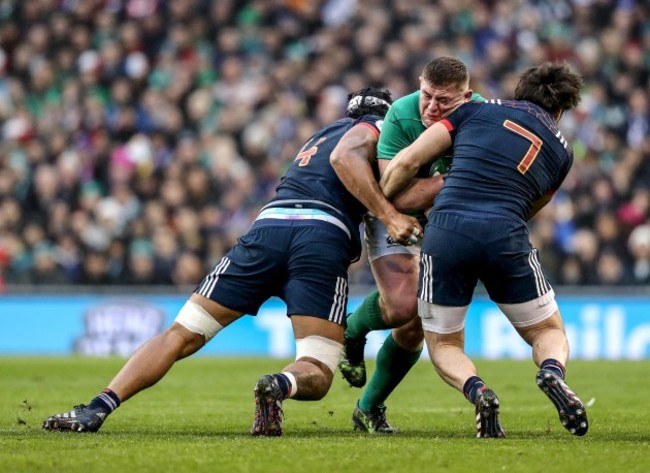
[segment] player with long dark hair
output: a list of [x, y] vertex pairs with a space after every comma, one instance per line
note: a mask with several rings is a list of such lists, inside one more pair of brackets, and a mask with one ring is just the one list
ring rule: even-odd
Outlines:
[[515, 100], [495, 100], [465, 103], [439, 122], [431, 126], [411, 145], [400, 152], [392, 161], [381, 179], [381, 185], [388, 197], [394, 196], [409, 183], [421, 165], [451, 149], [453, 156], [450, 172], [429, 216], [422, 245], [418, 292], [419, 312], [430, 357], [441, 378], [463, 393], [476, 408], [478, 437], [505, 437], [499, 419], [499, 399], [478, 375], [475, 365], [464, 352], [464, 320], [478, 280], [484, 284], [489, 296], [500, 308], [524, 340], [532, 346], [532, 356], [539, 369], [536, 376], [537, 383], [557, 408], [562, 425], [575, 435], [583, 435], [589, 430], [585, 406], [564, 381], [569, 346], [553, 290], [543, 273], [537, 252], [529, 240], [526, 222], [548, 203], [565, 178], [573, 162], [573, 150], [556, 125], [563, 113], [579, 104], [582, 79], [565, 64], [549, 62], [529, 69], [522, 74], [515, 92]]

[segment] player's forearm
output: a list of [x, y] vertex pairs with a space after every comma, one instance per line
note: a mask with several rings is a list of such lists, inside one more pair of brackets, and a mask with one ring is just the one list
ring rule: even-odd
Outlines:
[[392, 204], [384, 195], [376, 179], [368, 160], [363, 157], [349, 154], [346, 159], [340, 159], [335, 155], [331, 161], [333, 167], [339, 178], [348, 191], [372, 213], [382, 221], [387, 216], [396, 211]]
[[439, 175], [434, 177], [413, 179], [412, 184], [407, 187], [393, 197], [391, 200], [396, 209], [403, 212], [428, 209], [432, 204], [433, 200], [438, 194], [442, 188], [444, 181], [443, 177]]
[[388, 199], [391, 199], [407, 186], [411, 179], [415, 177], [418, 168], [410, 162], [398, 159], [399, 155], [388, 166], [382, 176], [380, 182], [381, 189]]
[[354, 171], [345, 172], [344, 177], [340, 175], [341, 180], [350, 193], [366, 207], [369, 211], [383, 222], [386, 219], [396, 210], [392, 203], [385, 197], [369, 166], [367, 170], [360, 166]]

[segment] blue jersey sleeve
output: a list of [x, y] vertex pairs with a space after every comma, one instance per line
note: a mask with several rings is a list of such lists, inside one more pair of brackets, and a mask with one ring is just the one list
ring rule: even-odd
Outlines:
[[364, 115], [358, 119], [355, 125], [362, 124], [360, 125], [366, 126], [372, 130], [378, 137], [380, 133], [384, 122], [384, 120], [382, 117], [377, 115]]

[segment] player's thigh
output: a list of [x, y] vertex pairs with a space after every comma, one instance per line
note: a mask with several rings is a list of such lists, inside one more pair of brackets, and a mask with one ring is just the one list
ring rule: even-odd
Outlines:
[[225, 327], [242, 317], [246, 313], [230, 309], [212, 300], [195, 292], [190, 296], [189, 301], [196, 304], [212, 317], [223, 327]]
[[564, 333], [564, 325], [559, 311], [556, 307], [549, 315], [538, 321], [522, 325], [521, 323], [513, 323], [514, 327], [520, 335], [527, 343], [532, 345], [533, 341], [541, 334], [549, 330], [557, 330]]
[[331, 383], [343, 349], [344, 326], [340, 323], [309, 315], [292, 314], [291, 320], [296, 346], [296, 361], [307, 361], [317, 365], [327, 378], [328, 384]]
[[287, 258], [279, 274], [271, 274], [269, 277], [279, 279], [274, 284], [282, 284], [277, 295], [287, 304], [287, 314], [290, 318], [296, 342], [296, 361], [305, 362], [318, 367], [326, 382], [322, 386], [325, 392], [331, 383], [342, 349], [346, 310], [348, 299], [348, 270], [354, 251], [353, 245], [346, 233], [333, 225], [322, 222], [295, 223], [285, 229], [285, 233], [290, 236], [289, 244], [284, 244], [288, 249]]
[[339, 343], [343, 343], [344, 329], [343, 325], [321, 318], [315, 317], [311, 315], [303, 315], [295, 314], [291, 316], [291, 322], [295, 340], [303, 339], [312, 336], [319, 336]]
[[537, 251], [530, 243], [525, 225], [510, 221], [505, 221], [495, 227], [500, 233], [494, 235], [489, 247], [489, 258], [481, 270], [481, 278], [491, 299], [497, 304], [518, 331], [540, 324], [557, 312], [557, 305], [553, 289], [543, 273]]
[[326, 223], [322, 225], [306, 226], [294, 235], [291, 253], [287, 263], [287, 278], [280, 295], [287, 305], [287, 314], [311, 316], [344, 326], [347, 303], [349, 294], [348, 281], [348, 270], [351, 260], [352, 250], [350, 241], [346, 234], [332, 225]]
[[423, 302], [442, 306], [461, 307], [467, 306], [470, 302], [478, 280], [477, 265], [481, 257], [482, 245], [476, 234], [477, 219], [469, 219], [458, 215], [433, 212], [430, 216], [430, 221], [426, 228], [422, 246], [419, 269], [418, 296]]
[[417, 295], [418, 275], [420, 259], [420, 255], [402, 254], [392, 254], [383, 256], [374, 260], [370, 265], [378, 289], [385, 303], [390, 306], [396, 306], [409, 299], [414, 306]]
[[509, 304], [522, 303], [536, 299], [552, 291], [552, 287], [544, 275], [537, 251], [531, 244], [524, 224], [505, 220], [498, 225], [495, 225], [496, 230], [491, 240], [480, 270], [480, 277], [491, 299], [498, 303]]
[[365, 239], [372, 272], [381, 296], [382, 311], [387, 322], [393, 325], [399, 325], [412, 319], [417, 313], [417, 285], [420, 245], [420, 241], [415, 245], [406, 247], [389, 240], [386, 228], [379, 220], [372, 216], [365, 216]]
[[262, 303], [272, 296], [278, 294], [286, 276], [286, 258], [279, 249], [290, 247], [290, 232], [287, 227], [255, 226], [247, 234], [240, 238], [238, 242], [215, 266], [212, 271], [205, 276], [194, 292], [231, 310], [256, 315]]
[[408, 246], [404, 246], [389, 239], [389, 234], [384, 224], [374, 216], [367, 214], [364, 218], [364, 237], [368, 254], [368, 259], [371, 264], [376, 260], [385, 256], [396, 255], [407, 255], [418, 256], [420, 251], [420, 247], [419, 243], [415, 245]]

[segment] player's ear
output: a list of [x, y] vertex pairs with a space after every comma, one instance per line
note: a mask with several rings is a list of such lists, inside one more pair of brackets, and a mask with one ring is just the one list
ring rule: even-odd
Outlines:
[[469, 101], [471, 98], [473, 94], [473, 90], [472, 89], [468, 89], [465, 93], [464, 95], [464, 99], [467, 101]]

